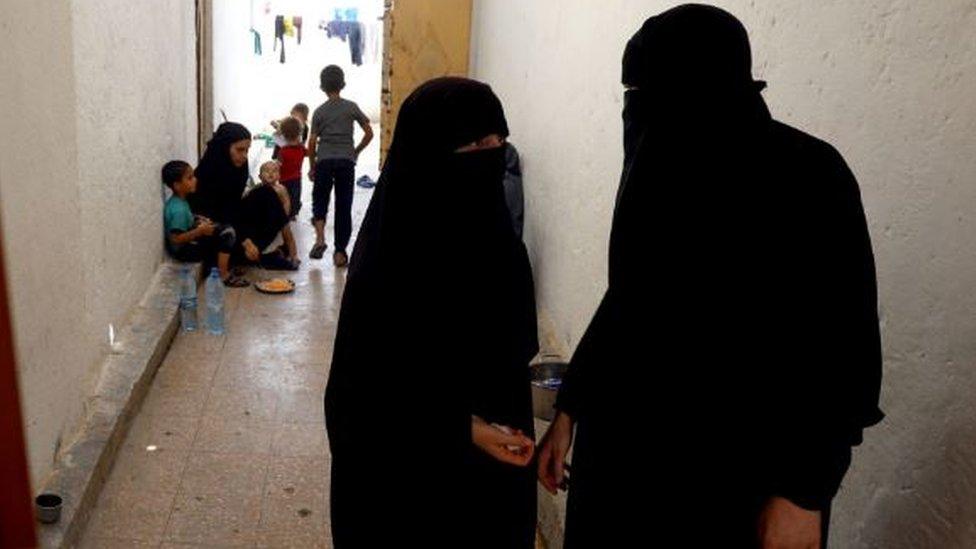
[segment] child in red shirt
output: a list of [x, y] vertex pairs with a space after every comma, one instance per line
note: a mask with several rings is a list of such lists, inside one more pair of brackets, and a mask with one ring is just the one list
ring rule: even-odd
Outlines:
[[302, 125], [297, 118], [290, 116], [281, 121], [279, 125], [279, 130], [285, 143], [278, 151], [277, 159], [280, 164], [280, 182], [287, 190], [292, 204], [291, 215], [292, 220], [296, 219], [302, 205], [301, 200], [303, 166], [307, 151], [301, 139]]

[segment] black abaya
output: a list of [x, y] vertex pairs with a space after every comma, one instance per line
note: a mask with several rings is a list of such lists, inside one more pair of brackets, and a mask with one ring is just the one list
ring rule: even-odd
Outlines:
[[758, 514], [769, 497], [782, 496], [807, 509], [826, 511], [850, 462], [851, 447], [860, 443], [862, 430], [884, 417], [878, 408], [881, 358], [873, 256], [857, 183], [839, 153], [826, 143], [772, 119], [759, 93], [762, 85], [751, 80], [751, 58], [746, 31], [734, 17], [716, 8], [688, 4], [649, 19], [628, 45], [624, 60], [624, 84], [635, 89], [626, 92], [624, 169], [611, 233], [608, 289], [573, 358], [556, 406], [577, 420], [566, 530], [567, 549], [611, 546], [616, 541], [646, 540], [646, 547], [755, 547]]
[[532, 467], [518, 468], [492, 460], [471, 444], [471, 415], [521, 430], [531, 437], [533, 428], [528, 362], [538, 349], [532, 275], [525, 248], [513, 232], [503, 194], [504, 152], [502, 148], [459, 154], [454, 150], [487, 135], [508, 133], [501, 105], [487, 85], [459, 78], [444, 78], [425, 83], [403, 103], [392, 145], [357, 241], [346, 282], [325, 403], [326, 421], [333, 458], [331, 492], [332, 531], [336, 548], [413, 546], [438, 547], [532, 548], [535, 528], [535, 475]]
[[287, 193], [283, 188], [276, 188], [267, 184], [262, 184], [255, 187], [245, 195], [241, 201], [239, 218], [235, 226], [238, 240], [240, 244], [247, 240], [251, 240], [259, 250], [263, 250], [272, 244], [275, 239], [289, 221], [289, 213], [285, 208], [280, 193]]

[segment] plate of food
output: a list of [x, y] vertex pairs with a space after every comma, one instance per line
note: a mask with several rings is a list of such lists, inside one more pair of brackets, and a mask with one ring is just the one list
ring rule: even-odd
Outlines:
[[254, 286], [257, 291], [268, 294], [281, 294], [290, 293], [295, 290], [296, 285], [293, 280], [282, 278], [272, 278], [255, 283]]

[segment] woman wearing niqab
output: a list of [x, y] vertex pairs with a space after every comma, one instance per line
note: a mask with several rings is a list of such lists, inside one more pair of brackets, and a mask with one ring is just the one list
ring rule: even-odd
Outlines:
[[760, 93], [764, 84], [752, 80], [749, 40], [742, 23], [720, 8], [686, 4], [648, 19], [627, 45], [623, 59], [625, 159], [610, 238], [608, 288], [573, 357], [557, 401], [558, 416], [539, 449], [539, 478], [550, 491], [560, 482], [562, 459], [572, 442], [570, 489], [566, 521], [566, 549], [612, 546], [614, 542], [641, 540], [645, 547], [758, 547], [783, 532], [825, 544], [830, 504], [851, 461], [851, 448], [861, 442], [863, 429], [883, 419], [878, 407], [881, 361], [874, 261], [858, 185], [840, 154], [829, 144], [772, 119]]
[[[357, 239], [345, 286], [325, 402], [326, 421], [332, 454], [331, 523], [335, 547], [436, 547], [533, 548], [535, 527], [535, 471], [529, 464], [534, 438], [528, 363], [538, 350], [532, 275], [525, 248], [512, 229], [502, 186], [505, 167], [503, 140], [509, 134], [501, 104], [487, 85], [461, 78], [441, 78], [422, 85], [406, 99], [400, 111], [391, 148]], [[494, 446], [481, 446], [479, 432], [494, 436]], [[437, 262], [421, 261], [426, 254], [435, 254]], [[492, 423], [512, 432], [508, 436]]]

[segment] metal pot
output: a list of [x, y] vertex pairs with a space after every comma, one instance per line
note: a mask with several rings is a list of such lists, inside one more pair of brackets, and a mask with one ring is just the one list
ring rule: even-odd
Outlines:
[[543, 362], [530, 365], [531, 375], [531, 388], [533, 404], [533, 412], [535, 417], [546, 421], [552, 421], [555, 415], [555, 401], [564, 375], [568, 367], [568, 363], [560, 362]]

